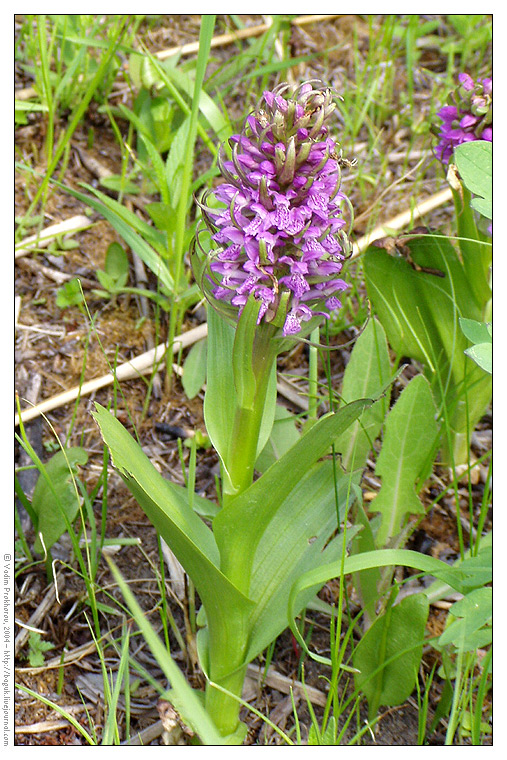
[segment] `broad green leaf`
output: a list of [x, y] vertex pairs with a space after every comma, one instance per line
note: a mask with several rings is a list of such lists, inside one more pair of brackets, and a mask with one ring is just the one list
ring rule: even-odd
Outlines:
[[[56, 452], [44, 466], [44, 474], [40, 473], [32, 496], [32, 507], [38, 516], [37, 534], [42, 533], [45, 548], [49, 549], [62, 535], [72, 523], [78, 514], [80, 502], [72, 477], [77, 473], [77, 465], [85, 465], [88, 459], [87, 451], [80, 447], [74, 447]], [[34, 547], [36, 552], [43, 553], [44, 549], [38, 534]]]
[[192, 346], [187, 356], [183, 365], [183, 374], [181, 379], [183, 387], [188, 398], [192, 399], [198, 394], [205, 382], [206, 378], [207, 346], [207, 340], [203, 339]]
[[463, 181], [468, 190], [478, 197], [472, 201], [472, 206], [489, 219], [492, 219], [492, 197], [493, 189], [492, 172], [493, 168], [492, 153], [492, 143], [484, 140], [478, 140], [460, 145], [455, 149], [454, 160]]
[[296, 418], [284, 406], [276, 405], [275, 416], [273, 427], [268, 441], [256, 461], [255, 469], [261, 473], [267, 470], [272, 464], [283, 456], [300, 438], [300, 434], [296, 425]]
[[238, 404], [243, 408], [253, 410], [256, 396], [257, 384], [252, 364], [254, 343], [257, 329], [257, 319], [261, 306], [260, 302], [251, 296], [244, 307], [236, 327], [232, 357], [233, 374]]
[[204, 403], [204, 415], [207, 433], [223, 463], [226, 457], [230, 440], [236, 407], [236, 396], [232, 366], [232, 354], [234, 339], [234, 329], [211, 308], [208, 309], [207, 387]]
[[[477, 216], [473, 207], [476, 199], [472, 200], [470, 191], [460, 183], [457, 177], [456, 182], [451, 184], [451, 188], [454, 200], [456, 221], [457, 244], [459, 248], [464, 271], [470, 292], [479, 308], [479, 313], [483, 313], [492, 296], [491, 281], [492, 248], [490, 235], [485, 235], [479, 228]], [[483, 225], [488, 220], [482, 219]]]
[[[249, 621], [252, 631], [249, 643], [247, 661], [256, 656], [287, 627], [286, 608], [293, 583], [306, 571], [340, 556], [343, 539], [341, 535], [328, 545], [330, 539], [336, 531], [338, 520], [343, 521], [349, 497], [349, 476], [338, 473], [332, 461], [326, 460], [315, 464], [287, 496], [267, 526], [255, 554], [249, 596], [257, 603]], [[315, 595], [315, 589], [310, 589], [298, 599], [301, 608]], [[347, 533], [350, 539], [353, 535], [353, 530]], [[338, 479], [335, 493], [335, 474]]]
[[[344, 403], [367, 397], [374, 398], [380, 394], [389, 381], [391, 372], [388, 349], [384, 329], [374, 317], [368, 323], [356, 342], [345, 370], [341, 394]], [[389, 404], [389, 394], [387, 393], [368, 409], [364, 411], [360, 418], [349, 427], [346, 432], [335, 441], [335, 449], [341, 456], [341, 463], [347, 471], [363, 468], [374, 441], [378, 435]]]
[[213, 620], [223, 630], [226, 646], [228, 625], [234, 615], [248, 612], [253, 604], [218, 570], [219, 556], [213, 533], [190, 507], [184, 492], [165, 479], [151, 463], [140, 447], [113, 415], [96, 403], [96, 410], [93, 415], [100, 428], [102, 436], [111, 453], [112, 462], [156, 529], [164, 539], [194, 582], [208, 613], [208, 618]]
[[105, 269], [108, 275], [115, 279], [125, 276], [128, 272], [129, 266], [127, 253], [119, 243], [113, 242], [108, 247], [106, 252]]
[[152, 219], [157, 229], [170, 233], [173, 231], [174, 223], [174, 217], [175, 211], [171, 206], [161, 202], [155, 202], [144, 205], [144, 208]]
[[482, 369], [491, 374], [493, 357], [492, 354], [492, 327], [491, 323], [479, 322], [472, 320], [460, 318], [460, 325], [465, 336], [476, 345], [465, 350], [465, 354], [474, 360]]
[[488, 342], [492, 339], [492, 332], [491, 323], [479, 322], [478, 321], [464, 318], [460, 318], [459, 323], [464, 334], [473, 344]]
[[[378, 568], [370, 568], [354, 574], [353, 579], [354, 587], [361, 601], [361, 605], [364, 610], [365, 619], [369, 624], [376, 618], [376, 607], [379, 596], [380, 584], [382, 576]], [[360, 529], [357, 535], [353, 538], [351, 546], [351, 554], [374, 551], [376, 547], [375, 540], [375, 533], [380, 520], [380, 516], [370, 519], [366, 513], [360, 499], [357, 499], [353, 506], [355, 523]]]
[[236, 557], [241, 557], [242, 567], [249, 567], [268, 525], [282, 504], [301, 479], [319, 459], [327, 453], [333, 441], [372, 403], [372, 399], [362, 399], [322, 418], [280, 459], [271, 466], [259, 479], [222, 509], [213, 522], [213, 527], [223, 566], [227, 566], [229, 561], [234, 562]]
[[[235, 329], [212, 308], [208, 308], [207, 386], [204, 403], [204, 414], [207, 432], [225, 468], [224, 476], [228, 477], [226, 466], [228, 452], [232, 444], [235, 417], [238, 406], [238, 399], [235, 387], [233, 365], [233, 352]], [[257, 448], [257, 455], [262, 451], [271, 433], [276, 405], [276, 373], [274, 365], [269, 386], [267, 391]], [[241, 442], [234, 442], [236, 446]]]
[[355, 677], [356, 687], [362, 691], [368, 700], [370, 720], [374, 718], [380, 706], [395, 706], [403, 703], [410, 695], [414, 688], [422, 655], [425, 629], [429, 610], [429, 603], [424, 594], [414, 594], [403, 599], [400, 603], [388, 608], [382, 616], [377, 619], [364, 635], [354, 650], [353, 661], [354, 667], [360, 671]]
[[[492, 587], [474, 589], [450, 608], [449, 614], [456, 618], [445, 630], [438, 639], [439, 646], [445, 646], [451, 644], [464, 651], [470, 651], [491, 642], [492, 600]], [[483, 626], [488, 626], [484, 631]]]
[[83, 303], [84, 297], [80, 282], [78, 278], [73, 278], [62, 285], [57, 291], [56, 304], [60, 309], [64, 309], [70, 306]]
[[364, 255], [364, 267], [368, 293], [377, 315], [386, 331], [390, 345], [399, 356], [409, 356], [424, 364], [440, 414], [445, 404], [452, 448], [450, 451], [444, 435], [444, 462], [458, 464], [467, 460], [469, 435], [488, 406], [491, 398], [491, 379], [464, 354], [468, 344], [459, 326], [459, 316], [482, 321], [481, 311], [473, 297], [462, 265], [451, 243], [446, 239], [425, 235], [406, 243], [417, 265], [442, 272], [444, 277], [415, 270], [400, 256], [391, 256], [384, 250], [371, 246]]
[[419, 375], [413, 378], [403, 391], [387, 418], [381, 452], [377, 460], [375, 472], [382, 478], [382, 485], [379, 493], [369, 506], [370, 511], [382, 513], [382, 522], [376, 537], [377, 546], [382, 547], [400, 532], [408, 515], [413, 514], [424, 514], [424, 508], [416, 492], [417, 482], [427, 471], [431, 464], [439, 429], [435, 422], [435, 408], [429, 384], [423, 376]]
[[488, 373], [492, 374], [493, 357], [492, 350], [492, 342], [477, 344], [465, 351], [465, 354], [474, 360], [476, 364]]

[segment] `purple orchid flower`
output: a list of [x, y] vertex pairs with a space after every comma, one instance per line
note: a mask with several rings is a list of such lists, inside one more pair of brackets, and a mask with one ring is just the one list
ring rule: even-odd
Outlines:
[[[230, 137], [231, 159], [226, 161], [221, 150], [218, 162], [224, 181], [212, 192], [207, 193], [200, 204], [207, 226], [220, 249], [211, 253], [208, 274], [213, 298], [239, 308], [238, 315], [251, 294], [261, 302], [258, 321], [280, 323], [284, 337], [301, 333], [302, 324], [317, 316], [328, 318], [341, 304], [336, 294], [346, 289], [348, 285], [337, 277], [349, 248], [341, 206], [348, 201], [340, 190], [341, 162], [336, 141], [330, 137], [327, 124], [336, 107], [331, 91], [319, 82], [306, 82], [292, 91], [287, 84], [265, 92], [259, 106], [247, 118], [242, 132]], [[218, 209], [206, 201], [211, 196], [226, 206]]]
[[443, 164], [448, 164], [456, 147], [462, 143], [478, 140], [492, 141], [492, 82], [491, 78], [478, 79], [476, 83], [467, 73], [460, 73], [459, 79], [460, 84], [448, 98], [454, 104], [445, 106], [436, 114], [443, 122], [437, 134], [440, 140], [435, 149], [435, 154]]

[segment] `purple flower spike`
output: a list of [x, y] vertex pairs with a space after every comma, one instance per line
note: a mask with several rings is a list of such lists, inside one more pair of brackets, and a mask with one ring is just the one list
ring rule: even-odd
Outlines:
[[461, 73], [458, 78], [460, 84], [448, 99], [454, 104], [444, 106], [437, 114], [443, 123], [439, 130], [433, 129], [440, 139], [435, 149], [436, 155], [444, 164], [448, 164], [456, 147], [463, 143], [478, 140], [492, 141], [492, 82], [491, 78], [478, 79], [476, 84], [468, 73]]
[[[281, 328], [284, 336], [298, 335], [304, 323], [316, 316], [327, 318], [342, 305], [335, 294], [349, 286], [337, 277], [349, 248], [341, 206], [348, 199], [340, 192], [341, 162], [338, 144], [330, 136], [327, 124], [336, 107], [331, 91], [320, 82], [311, 81], [291, 90], [287, 84], [265, 92], [256, 110], [247, 117], [242, 133], [232, 136], [229, 141], [232, 151], [231, 160], [226, 160], [221, 149], [218, 162], [224, 181], [212, 193], [208, 191], [201, 204], [204, 219], [212, 237], [221, 247], [210, 254], [207, 279], [211, 284], [211, 296], [236, 308], [239, 315], [251, 294], [261, 303], [258, 321], [270, 322]], [[219, 208], [206, 202], [210, 195], [226, 206]]]

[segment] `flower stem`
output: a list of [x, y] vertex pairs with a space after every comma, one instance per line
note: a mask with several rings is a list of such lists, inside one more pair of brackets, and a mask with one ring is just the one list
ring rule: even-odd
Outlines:
[[243, 370], [247, 373], [253, 373], [255, 380], [255, 392], [252, 403], [248, 406], [240, 405], [236, 408], [233, 431], [227, 457], [227, 468], [230, 479], [230, 491], [224, 487], [224, 507], [227, 501], [241, 493], [251, 485], [253, 478], [259, 438], [270, 380], [277, 354], [276, 343], [273, 339], [273, 331], [269, 326], [263, 325], [256, 330], [252, 353], [252, 362]]

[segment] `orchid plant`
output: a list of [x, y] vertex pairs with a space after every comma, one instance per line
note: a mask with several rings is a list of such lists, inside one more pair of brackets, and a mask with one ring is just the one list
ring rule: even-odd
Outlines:
[[348, 252], [347, 215], [350, 205], [341, 189], [341, 154], [329, 126], [336, 104], [332, 91], [320, 82], [310, 81], [292, 90], [286, 84], [264, 94], [257, 108], [247, 117], [243, 130], [229, 140], [229, 156], [223, 147], [218, 160], [224, 182], [200, 199], [204, 225], [197, 235], [193, 258], [194, 275], [209, 303], [208, 324], [207, 381], [204, 411], [207, 432], [221, 462], [221, 491], [218, 505], [195, 494], [191, 481], [185, 489], [163, 478], [115, 417], [97, 404], [95, 416], [118, 472], [195, 584], [202, 604], [198, 617], [197, 647], [200, 665], [207, 679], [204, 720], [199, 710], [190, 715], [181, 696], [181, 677], [172, 679], [168, 698], [180, 712], [185, 722], [206, 742], [209, 732], [202, 721], [211, 721], [215, 743], [240, 744], [247, 730], [238, 718], [247, 665], [287, 627], [328, 578], [376, 567], [404, 564], [432, 573], [459, 589], [462, 577], [443, 563], [413, 552], [400, 550], [369, 551], [347, 557], [349, 542], [357, 531], [346, 522], [354, 491], [351, 478], [330, 454], [334, 444], [375, 400], [361, 397], [316, 420], [282, 456], [256, 478], [256, 463], [270, 437], [275, 416], [277, 356], [304, 338], [341, 306], [339, 296], [348, 286], [339, 275]]

